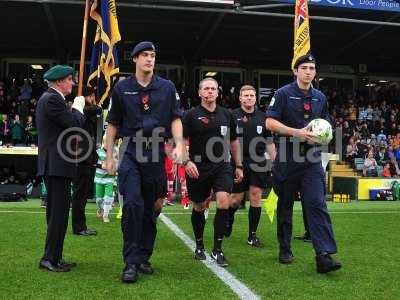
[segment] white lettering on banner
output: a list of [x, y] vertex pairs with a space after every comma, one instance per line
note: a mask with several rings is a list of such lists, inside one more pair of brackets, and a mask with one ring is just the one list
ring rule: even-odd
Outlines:
[[374, 6], [376, 5], [376, 1], [372, 0], [360, 0], [360, 4], [365, 5]]
[[380, 0], [378, 2], [378, 6], [380, 6], [388, 8], [400, 8], [400, 3], [396, 2], [393, 2]]
[[400, 3], [395, 1], [389, 0], [309, 0], [311, 4], [312, 3], [328, 3], [333, 5], [350, 6], [360, 7], [361, 6], [375, 6], [385, 8], [393, 9], [400, 8]]
[[[354, 6], [353, 1], [355, 0], [325, 0], [325, 2], [327, 2], [331, 4], [338, 4]], [[310, 0], [310, 2], [317, 3], [324, 2], [324, 0]]]

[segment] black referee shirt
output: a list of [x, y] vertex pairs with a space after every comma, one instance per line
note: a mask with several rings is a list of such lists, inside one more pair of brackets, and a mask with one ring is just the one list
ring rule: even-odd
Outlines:
[[240, 141], [243, 158], [246, 159], [252, 158], [251, 157], [250, 153], [255, 153], [258, 157], [264, 155], [266, 148], [267, 138], [271, 138], [272, 143], [272, 135], [270, 131], [265, 129], [266, 114], [260, 110], [256, 109], [251, 113], [245, 112], [241, 107], [232, 111], [235, 121], [237, 125], [236, 130], [237, 135]]
[[[189, 139], [189, 156], [191, 160], [197, 163], [202, 162], [229, 162], [229, 158], [230, 142], [236, 140], [237, 138], [235, 121], [231, 113], [226, 109], [218, 105], [212, 113], [200, 105], [186, 112], [183, 119], [183, 131], [184, 137]], [[207, 154], [207, 147], [209, 152], [211, 155]], [[218, 159], [215, 161], [212, 156]]]

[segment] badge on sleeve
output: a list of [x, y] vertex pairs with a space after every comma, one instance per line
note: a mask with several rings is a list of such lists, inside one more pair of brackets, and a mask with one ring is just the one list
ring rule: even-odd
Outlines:
[[176, 100], [179, 101], [180, 99], [180, 97], [178, 93], [176, 92], [175, 96], [176, 94]]
[[221, 135], [224, 136], [226, 136], [227, 132], [227, 126], [220, 126]]
[[262, 132], [263, 127], [261, 126], [257, 126], [257, 133], [259, 134], [263, 133]]

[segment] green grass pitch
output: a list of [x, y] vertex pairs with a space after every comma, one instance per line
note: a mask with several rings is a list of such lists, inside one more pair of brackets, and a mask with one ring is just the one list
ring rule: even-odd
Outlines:
[[[237, 299], [236, 295], [227, 286], [202, 264], [193, 260], [192, 254], [178, 237], [159, 220], [156, 248], [151, 261], [155, 269], [155, 275], [141, 275], [137, 283], [130, 285], [122, 284], [119, 278], [123, 265], [121, 255], [122, 240], [119, 220], [112, 214], [110, 224], [103, 224], [95, 215], [95, 204], [87, 204], [87, 222], [90, 228], [98, 229], [99, 234], [95, 237], [73, 236], [69, 225], [64, 247], [64, 259], [79, 263], [72, 272], [55, 274], [38, 269], [38, 262], [43, 250], [45, 235], [45, 215], [38, 199], [20, 203], [0, 203], [0, 299]], [[299, 241], [291, 242], [296, 261], [290, 266], [280, 265], [277, 261], [276, 223], [271, 224], [263, 212], [258, 234], [265, 246], [261, 249], [252, 248], [246, 244], [247, 232], [247, 211], [240, 211], [236, 217], [232, 236], [224, 241], [225, 254], [230, 263], [227, 270], [263, 299], [400, 299], [400, 202], [376, 202], [328, 203], [339, 248], [338, 259], [343, 263], [343, 269], [330, 275], [318, 275], [315, 270], [314, 254], [310, 244]], [[187, 234], [192, 238], [190, 212], [177, 205], [163, 209], [164, 213]], [[212, 209], [205, 230], [205, 249], [210, 252], [212, 245], [212, 224], [213, 216]], [[300, 206], [296, 203], [294, 217], [294, 234], [301, 234], [303, 230]]]

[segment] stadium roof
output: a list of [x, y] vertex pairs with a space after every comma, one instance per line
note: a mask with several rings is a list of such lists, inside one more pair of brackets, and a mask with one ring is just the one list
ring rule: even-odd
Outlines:
[[[117, 0], [120, 29], [123, 40], [119, 48], [128, 50], [139, 40], [152, 40], [157, 44], [160, 51], [159, 57], [162, 61], [179, 64], [199, 64], [203, 58], [218, 59], [238, 59], [242, 65], [270, 67], [289, 66], [292, 54], [293, 34], [293, 5], [279, 1], [247, 0], [236, 1], [224, 0], [209, 1], [195, 0]], [[400, 35], [400, 13], [396, 12], [337, 8], [310, 5], [312, 50], [323, 64], [350, 65], [367, 64], [370, 71], [384, 73], [399, 73], [400, 43], [396, 41]], [[0, 32], [1, 40], [0, 53], [1, 57], [44, 57], [65, 60], [79, 58], [84, 8], [84, 0], [0, 0]], [[94, 22], [90, 22], [88, 32], [88, 41], [92, 40], [95, 28]]]

